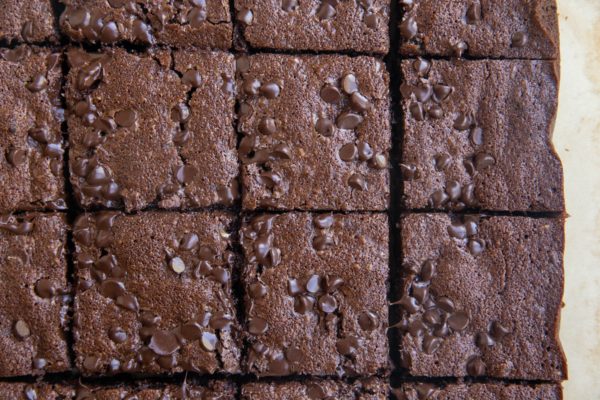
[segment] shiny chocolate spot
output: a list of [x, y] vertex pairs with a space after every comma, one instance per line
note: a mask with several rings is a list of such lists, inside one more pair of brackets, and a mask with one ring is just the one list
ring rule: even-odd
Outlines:
[[114, 342], [118, 344], [125, 342], [127, 339], [127, 334], [122, 328], [118, 327], [114, 327], [110, 329], [108, 334], [110, 339]]
[[404, 39], [409, 40], [413, 39], [417, 35], [418, 31], [418, 26], [416, 21], [414, 17], [410, 16], [402, 21], [399, 26], [401, 35]]
[[328, 84], [324, 86], [323, 86], [320, 91], [320, 95], [321, 99], [328, 103], [333, 104], [337, 104], [341, 99], [341, 94], [339, 90], [339, 89], [332, 85]]
[[179, 343], [175, 334], [167, 331], [157, 330], [152, 336], [148, 345], [148, 346], [155, 354], [163, 356], [169, 355], [177, 351], [180, 347]]
[[363, 331], [371, 331], [375, 330], [378, 326], [378, 319], [376, 314], [370, 311], [364, 311], [359, 315], [358, 320], [359, 325]]
[[339, 157], [344, 161], [349, 162], [355, 160], [357, 156], [358, 151], [357, 146], [352, 143], [347, 143], [340, 148], [339, 153]]
[[248, 321], [248, 330], [251, 334], [256, 335], [261, 335], [265, 333], [268, 329], [268, 325], [267, 321], [261, 318], [257, 317], [251, 317]]
[[34, 93], [40, 92], [41, 91], [47, 88], [48, 84], [48, 81], [44, 75], [39, 74], [35, 76], [26, 84], [26, 88], [30, 91]]
[[355, 75], [353, 74], [347, 74], [342, 78], [341, 83], [341, 85], [343, 90], [346, 94], [351, 95], [356, 92], [358, 91], [358, 83]]
[[13, 328], [13, 330], [16, 337], [20, 339], [24, 339], [30, 336], [31, 335], [31, 331], [28, 324], [24, 321], [22, 320], [18, 320], [14, 323]]

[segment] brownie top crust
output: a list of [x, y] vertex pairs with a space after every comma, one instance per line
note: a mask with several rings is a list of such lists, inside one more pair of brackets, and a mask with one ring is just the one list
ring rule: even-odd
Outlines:
[[399, 27], [401, 39], [400, 51], [402, 55], [449, 56], [459, 56], [464, 55], [481, 58], [557, 59], [559, 55], [559, 38], [556, 0], [443, 0], [402, 0], [403, 15]]
[[4, 0], [0, 9], [0, 42], [17, 43], [41, 43], [45, 41], [53, 44], [58, 41], [58, 33], [55, 24], [55, 18], [51, 0]]
[[441, 386], [433, 384], [425, 383], [418, 384], [414, 383], [406, 383], [399, 388], [391, 390], [397, 400], [462, 400], [466, 399], [489, 400], [562, 400], [562, 391], [560, 385], [554, 384], [536, 384], [526, 385], [493, 383], [473, 384], [453, 384]]
[[327, 399], [350, 400], [384, 400], [388, 398], [388, 385], [384, 380], [376, 378], [364, 378], [357, 380], [351, 384], [342, 381], [328, 380], [308, 379], [301, 382], [280, 382], [270, 383], [262, 382], [246, 384], [242, 386], [241, 393], [241, 400], [316, 400]]

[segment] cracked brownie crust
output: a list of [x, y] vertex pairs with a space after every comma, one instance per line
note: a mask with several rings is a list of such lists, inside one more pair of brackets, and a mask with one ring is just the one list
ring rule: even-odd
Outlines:
[[98, 54], [72, 49], [67, 53], [71, 69], [68, 76], [67, 93], [71, 180], [78, 202], [85, 208], [96, 206], [123, 207], [127, 210], [138, 210], [153, 205], [163, 208], [182, 209], [205, 207], [217, 204], [230, 205], [238, 195], [236, 176], [238, 172], [233, 124], [234, 98], [233, 79], [233, 56], [217, 52], [172, 53], [161, 49], [152, 53], [132, 54], [120, 49], [112, 49]]

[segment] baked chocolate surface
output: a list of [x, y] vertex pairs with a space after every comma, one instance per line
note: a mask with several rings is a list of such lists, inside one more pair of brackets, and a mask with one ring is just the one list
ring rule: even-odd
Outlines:
[[123, 207], [127, 210], [139, 210], [154, 204], [160, 208], [179, 209], [202, 207], [218, 204], [231, 204], [237, 195], [238, 163], [236, 157], [236, 137], [233, 127], [233, 116], [235, 99], [233, 85], [234, 61], [231, 55], [218, 52], [170, 52], [162, 49], [152, 53], [131, 54], [121, 49], [108, 49], [100, 54], [86, 53], [76, 48], [68, 51], [68, 58], [71, 68], [68, 76], [67, 93], [71, 180], [77, 199], [83, 207], [99, 206]]
[[2, 295], [0, 302], [0, 376], [20, 376], [53, 372], [62, 372], [70, 369], [65, 331], [68, 324], [67, 309], [70, 302], [70, 289], [67, 280], [66, 245], [67, 227], [64, 216], [49, 214], [45, 215], [32, 213], [18, 216], [0, 216], [0, 291]]
[[331, 375], [368, 376], [387, 370], [388, 346], [386, 332], [387, 323], [388, 231], [387, 215], [379, 214], [329, 214], [287, 213], [279, 215], [262, 215], [245, 222], [241, 234], [245, 254], [246, 266], [244, 278], [246, 315], [246, 328], [249, 345], [245, 362], [247, 372], [259, 375]]
[[232, 44], [232, 33], [233, 29], [228, 0], [207, 0], [165, 1], [139, 0], [134, 1], [120, 0], [60, 0], [66, 7], [60, 17], [60, 27], [63, 33], [73, 41], [109, 44], [124, 42], [146, 45], [168, 45], [179, 48], [184, 47], [196, 47], [208, 49], [229, 49]]
[[231, 276], [235, 257], [231, 250], [232, 216], [224, 213], [147, 213], [131, 216], [110, 212], [96, 214], [84, 214], [75, 221], [73, 234], [76, 242], [76, 261], [78, 284], [75, 306], [74, 334], [77, 365], [85, 376], [122, 372], [168, 373], [186, 371], [205, 373], [223, 372], [228, 373], [238, 372], [240, 353], [235, 309], [231, 291]]
[[241, 29], [243, 37], [252, 48], [287, 50], [340, 51], [386, 54], [389, 49], [389, 37], [388, 33], [390, 0], [373, 0], [345, 1], [329, 0], [325, 1], [313, 0], [302, 2], [295, 0], [235, 0], [236, 22]]
[[548, 384], [521, 385], [511, 384], [484, 383], [486, 384], [453, 384], [444, 386], [440, 386], [431, 384], [403, 384], [401, 388], [391, 390], [397, 400], [462, 400], [466, 399], [491, 400], [562, 400], [562, 391], [560, 385]]
[[45, 41], [56, 42], [58, 38], [52, 4], [50, 0], [4, 0], [0, 9], [0, 41], [4, 41], [10, 43], [22, 42], [33, 43], [39, 43]]
[[239, 155], [243, 164], [242, 173], [244, 193], [242, 206], [246, 209], [266, 208], [289, 210], [386, 210], [389, 202], [389, 184], [388, 155], [391, 144], [389, 104], [389, 78], [383, 62], [370, 57], [352, 57], [332, 55], [312, 56], [296, 56], [261, 54], [237, 59], [239, 110], [239, 131], [244, 135], [239, 146]]
[[545, 61], [429, 61], [418, 59], [403, 61], [401, 69], [404, 81], [401, 88], [404, 131], [402, 162], [404, 205], [409, 209], [461, 209], [465, 208], [504, 211], [564, 211], [562, 168], [551, 142], [552, 131], [557, 107], [558, 72], [556, 63]]
[[33, 399], [38, 400], [69, 400], [73, 399], [73, 390], [67, 386], [63, 385], [55, 385], [44, 383], [34, 383], [0, 382], [0, 398], [14, 400], [29, 400]]
[[64, 200], [63, 155], [63, 142], [60, 125], [63, 118], [63, 112], [60, 101], [61, 55], [46, 49], [22, 45], [13, 49], [0, 49], [0, 182], [3, 192], [0, 198], [0, 212], [67, 208]]
[[437, 0], [400, 1], [404, 11], [399, 26], [401, 40], [400, 51], [403, 55], [459, 56], [464, 54], [472, 57], [491, 58], [556, 59], [559, 55], [559, 38], [556, 0], [480, 0], [476, 1], [464, 0], [448, 0], [441, 2]]
[[558, 338], [558, 325], [563, 289], [562, 255], [564, 243], [563, 219], [508, 217], [451, 216], [443, 214], [414, 214], [404, 216], [401, 222], [403, 260], [403, 277], [393, 277], [401, 280], [401, 293], [396, 294], [401, 317], [397, 327], [400, 336], [401, 358], [409, 374], [415, 376], [448, 377], [480, 376], [500, 378], [559, 381], [566, 377], [566, 365]]
[[285, 382], [267, 383], [263, 382], [246, 384], [241, 387], [241, 400], [309, 400], [328, 399], [351, 400], [383, 400], [388, 399], [388, 386], [386, 382], [377, 378], [367, 378], [358, 380], [351, 384], [341, 381], [312, 379], [299, 382], [294, 381], [290, 382]]

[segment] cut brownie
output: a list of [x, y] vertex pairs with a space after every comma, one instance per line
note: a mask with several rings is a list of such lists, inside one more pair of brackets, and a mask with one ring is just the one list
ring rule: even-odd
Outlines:
[[403, 85], [404, 137], [401, 169], [404, 177], [404, 205], [410, 209], [461, 209], [465, 208], [507, 211], [564, 211], [562, 168], [551, 142], [551, 137], [557, 105], [558, 72], [556, 63], [545, 61], [429, 61], [418, 59], [402, 61]]
[[151, 383], [145, 387], [134, 387], [124, 386], [116, 388], [88, 387], [80, 387], [76, 390], [73, 399], [92, 400], [119, 400], [123, 399], [158, 400], [235, 400], [235, 385], [229, 382], [215, 381], [210, 381], [206, 387], [185, 383], [180, 386], [165, 384]]
[[387, 216], [380, 214], [357, 214], [351, 215], [329, 214], [290, 213], [278, 215], [261, 215], [248, 220], [242, 229], [242, 240], [246, 258], [245, 276], [247, 329], [249, 345], [246, 371], [262, 376], [269, 375], [307, 374], [314, 375], [371, 375], [387, 369], [388, 348], [386, 332], [387, 322], [388, 232]]
[[566, 376], [566, 366], [558, 338], [558, 323], [563, 287], [562, 255], [564, 240], [562, 219], [507, 217], [450, 216], [442, 214], [419, 214], [404, 216], [401, 222], [403, 261], [403, 273], [401, 291], [395, 304], [400, 308], [401, 319], [396, 326], [399, 330], [403, 365], [411, 375], [447, 377], [482, 376], [502, 378], [559, 381]]
[[237, 176], [236, 137], [233, 127], [233, 118], [235, 98], [233, 85], [234, 61], [231, 55], [215, 52], [169, 52], [161, 49], [154, 53], [131, 54], [121, 49], [112, 49], [100, 54], [93, 54], [73, 49], [67, 54], [71, 68], [68, 78], [67, 92], [71, 179], [77, 198], [84, 208], [96, 205], [115, 207], [123, 206], [128, 210], [140, 209], [156, 203], [160, 208], [186, 208], [205, 207], [219, 203], [230, 205], [237, 196]]
[[67, 227], [63, 216], [55, 215], [28, 214], [20, 216], [0, 216], [0, 292], [3, 296], [0, 300], [0, 376], [18, 376], [36, 374], [46, 372], [62, 372], [70, 369], [65, 332], [67, 325], [67, 308], [70, 301], [70, 292], [67, 280], [66, 247], [66, 233]]
[[0, 212], [7, 212], [16, 210], [55, 209], [65, 209], [64, 193], [62, 136], [60, 126], [63, 119], [63, 112], [60, 101], [61, 59], [60, 55], [47, 50], [34, 47], [21, 46], [14, 49], [0, 49], [0, 178], [3, 194], [0, 198]]
[[335, 51], [347, 51], [386, 54], [389, 48], [388, 26], [389, 22], [390, 0], [363, 0], [357, 1], [313, 0], [302, 2], [295, 0], [235, 0], [236, 16], [237, 22], [241, 25], [244, 39], [254, 48], [289, 50]]
[[518, 400], [562, 400], [562, 391], [560, 385], [544, 384], [527, 385], [505, 384], [487, 383], [485, 384], [454, 384], [443, 386], [439, 386], [431, 384], [403, 384], [400, 389], [391, 389], [397, 400], [462, 400], [466, 399], [489, 400], [499, 400], [503, 399]]
[[371, 57], [322, 56], [295, 56], [263, 54], [237, 59], [239, 106], [239, 128], [244, 135], [238, 150], [243, 163], [244, 205], [246, 209], [264, 208], [314, 210], [384, 210], [388, 207], [389, 191], [388, 155], [391, 139], [388, 84], [389, 80], [384, 63]]
[[167, 372], [192, 371], [205, 373], [238, 372], [240, 351], [238, 345], [234, 302], [231, 293], [231, 273], [235, 258], [231, 250], [232, 217], [224, 213], [145, 213], [129, 217], [112, 211], [95, 214], [84, 214], [77, 219], [74, 225], [78, 286], [75, 304], [75, 349], [77, 365], [85, 375], [125, 372]]
[[[74, 399], [73, 390], [67, 386], [61, 385], [53, 385], [45, 383], [18, 383], [0, 382], [0, 398], [7, 400], [70, 400]], [[81, 400], [85, 400], [87, 398], [81, 398]]]
[[381, 380], [376, 378], [367, 378], [358, 380], [351, 384], [342, 381], [313, 379], [299, 382], [295, 381], [288, 382], [260, 383], [250, 383], [242, 386], [241, 397], [242, 400], [311, 400], [328, 399], [351, 400], [384, 400], [388, 399], [388, 384]]
[[535, 59], [557, 59], [559, 54], [559, 38], [556, 0], [449, 0], [441, 2], [437, 0], [417, 0], [401, 1], [404, 12], [400, 26], [400, 35], [402, 39], [400, 50], [403, 55], [411, 55], [460, 56], [464, 54], [474, 57], [490, 58], [495, 57]]
[[0, 41], [10, 42], [16, 42], [39, 43], [44, 41], [57, 42], [57, 33], [51, 0], [4, 0], [0, 9]]
[[216, 0], [159, 1], [145, 0], [128, 1], [124, 0], [59, 0], [67, 6], [60, 18], [61, 31], [74, 41], [109, 44], [124, 42], [146, 45], [161, 44], [177, 47], [192, 47], [226, 49], [232, 46], [232, 24], [228, 1]]

